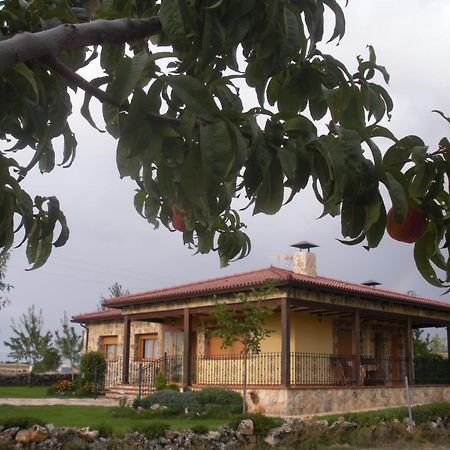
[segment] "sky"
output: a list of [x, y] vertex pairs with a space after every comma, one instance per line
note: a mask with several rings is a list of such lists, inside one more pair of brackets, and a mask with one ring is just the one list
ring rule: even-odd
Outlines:
[[[423, 280], [414, 265], [413, 246], [395, 241], [386, 236], [378, 248], [368, 252], [360, 246], [350, 247], [341, 244], [335, 239], [340, 237], [340, 220], [327, 218], [318, 220], [322, 210], [310, 191], [300, 195], [275, 216], [251, 215], [250, 210], [242, 214], [242, 220], [248, 225], [247, 232], [252, 240], [252, 251], [248, 257], [221, 270], [217, 254], [194, 255], [194, 251], [182, 245], [182, 234], [162, 228], [156, 230], [136, 213], [133, 206], [134, 182], [120, 180], [115, 163], [115, 143], [112, 138], [91, 128], [79, 114], [81, 98], [77, 96], [74, 100], [74, 113], [70, 122], [77, 136], [79, 153], [70, 169], [57, 168], [50, 174], [35, 173], [26, 180], [26, 187], [31, 195], [57, 195], [72, 232], [65, 247], [55, 249], [45, 267], [29, 272], [24, 247], [14, 250], [8, 266], [7, 281], [15, 287], [9, 294], [10, 305], [0, 311], [0, 360], [6, 360], [8, 350], [2, 343], [11, 337], [11, 319], [16, 321], [33, 304], [43, 312], [45, 330], [56, 331], [65, 312], [70, 315], [96, 310], [101, 296], [107, 294], [108, 287], [117, 281], [132, 293], [275, 265], [290, 268], [282, 256], [294, 253], [290, 245], [303, 240], [310, 241], [320, 246], [315, 250], [319, 275], [360, 283], [370, 279], [378, 280], [384, 288], [406, 293], [410, 290], [424, 297], [449, 300], [449, 295], [442, 297], [442, 290], [432, 287]], [[395, 105], [391, 122], [387, 124], [397, 136], [420, 135], [433, 150], [442, 136], [449, 136], [449, 126], [431, 110], [438, 109], [450, 114], [450, 40], [447, 33], [450, 20], [450, 2], [446, 0], [352, 0], [346, 8], [347, 32], [338, 47], [335, 43], [320, 47], [322, 51], [333, 54], [351, 68], [356, 68], [356, 55], [367, 55], [366, 45], [374, 46], [379, 64], [386, 66], [391, 76], [388, 88]], [[334, 24], [328, 20], [328, 37]]]

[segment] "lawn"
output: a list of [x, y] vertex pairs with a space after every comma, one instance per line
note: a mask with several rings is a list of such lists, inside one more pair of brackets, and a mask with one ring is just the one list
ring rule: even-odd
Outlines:
[[115, 433], [123, 433], [132, 430], [134, 427], [148, 423], [152, 420], [165, 421], [169, 422], [174, 429], [181, 430], [191, 428], [192, 426], [201, 424], [211, 429], [216, 429], [229, 421], [222, 419], [198, 418], [194, 418], [179, 416], [164, 418], [151, 419], [145, 418], [135, 418], [113, 417], [111, 415], [112, 408], [92, 406], [18, 406], [0, 405], [0, 425], [5, 418], [20, 417], [26, 416], [35, 418], [47, 423], [52, 423], [57, 426], [90, 427], [92, 430], [99, 426], [107, 426], [112, 428]]
[[0, 398], [43, 398], [48, 397], [47, 392], [48, 386], [0, 386]]

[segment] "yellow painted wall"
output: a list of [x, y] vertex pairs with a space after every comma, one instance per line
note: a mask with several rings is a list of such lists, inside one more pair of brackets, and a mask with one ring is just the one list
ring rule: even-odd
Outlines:
[[312, 314], [305, 312], [299, 312], [291, 314], [291, 352], [316, 353], [333, 353], [333, 333], [332, 320], [324, 316], [320, 321], [316, 314]]
[[[291, 352], [320, 353], [333, 353], [332, 320], [323, 316], [322, 320], [318, 320], [317, 315], [303, 312], [291, 313]], [[265, 326], [273, 331], [269, 338], [262, 341], [261, 346], [262, 353], [277, 352], [281, 352], [281, 316], [279, 312], [269, 317]]]

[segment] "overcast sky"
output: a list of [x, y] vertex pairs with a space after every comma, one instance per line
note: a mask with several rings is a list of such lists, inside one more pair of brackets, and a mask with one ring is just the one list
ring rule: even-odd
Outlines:
[[[95, 310], [102, 294], [116, 281], [132, 292], [141, 291], [274, 265], [285, 265], [276, 257], [293, 253], [289, 245], [304, 239], [321, 245], [316, 251], [319, 275], [356, 282], [374, 279], [382, 283], [384, 288], [405, 292], [412, 290], [419, 295], [440, 299], [442, 291], [431, 286], [422, 280], [414, 265], [411, 246], [393, 241], [387, 236], [378, 248], [369, 252], [360, 247], [347, 247], [337, 242], [340, 228], [338, 219], [317, 219], [322, 210], [310, 193], [302, 194], [275, 216], [242, 214], [252, 241], [252, 251], [249, 257], [221, 270], [217, 254], [193, 256], [193, 251], [183, 246], [181, 233], [172, 233], [164, 228], [156, 230], [136, 214], [133, 205], [134, 183], [119, 178], [115, 163], [115, 143], [109, 136], [96, 132], [78, 115], [79, 106], [75, 105], [71, 125], [77, 134], [78, 155], [71, 169], [58, 168], [51, 174], [30, 176], [26, 186], [31, 195], [57, 195], [67, 216], [71, 232], [70, 240], [62, 249], [55, 249], [47, 265], [36, 271], [26, 272], [27, 264], [24, 247], [13, 251], [7, 274], [7, 281], [15, 286], [9, 297], [12, 303], [0, 312], [0, 360], [6, 359], [7, 350], [2, 343], [9, 338], [11, 318], [17, 319], [33, 304], [44, 311], [45, 329], [56, 330], [65, 311], [71, 315]], [[450, 40], [448, 34], [450, 19], [450, 2], [446, 0], [352, 0], [345, 10], [347, 21], [347, 33], [339, 46], [329, 45], [321, 49], [341, 59], [347, 65], [354, 68], [357, 54], [367, 55], [366, 44], [374, 45], [379, 63], [386, 66], [391, 76], [389, 90], [395, 104], [392, 121], [389, 125], [398, 136], [417, 133], [434, 149], [441, 137], [450, 134], [448, 125], [430, 110], [437, 109], [450, 113]]]

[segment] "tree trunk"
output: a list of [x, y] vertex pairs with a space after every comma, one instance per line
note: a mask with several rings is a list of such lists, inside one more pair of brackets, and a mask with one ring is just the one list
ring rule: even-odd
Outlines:
[[243, 414], [245, 414], [247, 410], [246, 405], [247, 382], [247, 349], [244, 345], [243, 356]]

